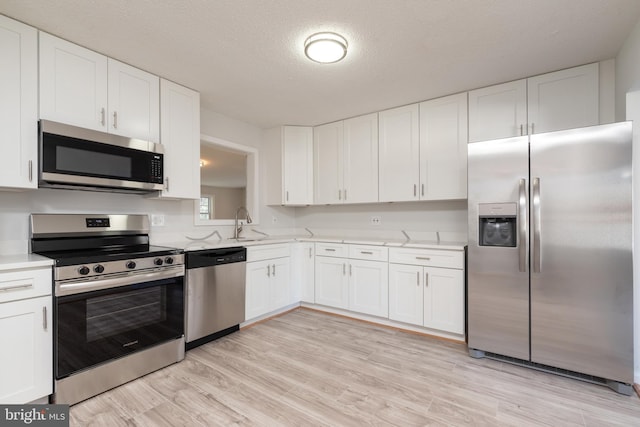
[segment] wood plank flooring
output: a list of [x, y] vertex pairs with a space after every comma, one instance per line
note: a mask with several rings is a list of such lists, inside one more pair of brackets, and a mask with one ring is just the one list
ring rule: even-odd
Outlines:
[[421, 426], [640, 426], [640, 401], [637, 396], [621, 396], [604, 387], [531, 370], [492, 360], [470, 358], [464, 345], [416, 335], [306, 309], [299, 309], [189, 351], [185, 360], [71, 407], [71, 426], [228, 426], [233, 425], [350, 426], [375, 425]]

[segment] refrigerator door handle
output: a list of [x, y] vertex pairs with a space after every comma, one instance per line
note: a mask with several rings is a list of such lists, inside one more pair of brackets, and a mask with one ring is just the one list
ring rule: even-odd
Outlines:
[[540, 202], [541, 204], [540, 195], [540, 177], [533, 178], [532, 192], [533, 191], [532, 197], [533, 213], [532, 223], [533, 225], [533, 273], [541, 273], [541, 233]]
[[527, 198], [526, 179], [519, 179], [519, 219], [518, 230], [519, 236], [518, 235], [519, 244], [519, 272], [527, 272], [527, 249], [528, 245], [527, 238], [527, 225], [528, 221], [527, 216]]

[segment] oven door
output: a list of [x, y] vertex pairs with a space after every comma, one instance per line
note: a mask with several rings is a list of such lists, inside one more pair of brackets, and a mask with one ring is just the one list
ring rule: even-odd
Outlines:
[[56, 297], [56, 317], [55, 330], [56, 348], [55, 375], [58, 380], [88, 368], [183, 336], [184, 332], [184, 275], [111, 288]]

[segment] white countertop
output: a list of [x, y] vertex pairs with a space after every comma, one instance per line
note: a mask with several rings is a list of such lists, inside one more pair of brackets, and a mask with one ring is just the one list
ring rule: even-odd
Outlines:
[[30, 268], [49, 267], [53, 265], [53, 260], [36, 254], [17, 254], [13, 255], [0, 255], [0, 271]]
[[233, 239], [215, 240], [188, 240], [163, 244], [163, 246], [169, 246], [178, 248], [188, 251], [244, 246], [244, 247], [269, 244], [286, 243], [297, 241], [325, 243], [336, 243], [366, 245], [426, 249], [453, 250], [460, 251], [464, 250], [466, 243], [462, 242], [445, 242], [423, 241], [384, 241], [377, 239], [358, 239], [350, 238], [346, 239], [338, 236], [317, 236], [312, 237], [306, 236], [276, 236], [249, 240], [243, 240], [237, 241]]

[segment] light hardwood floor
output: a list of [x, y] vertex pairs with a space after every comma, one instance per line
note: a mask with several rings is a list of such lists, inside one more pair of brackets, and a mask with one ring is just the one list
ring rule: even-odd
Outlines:
[[305, 309], [299, 309], [189, 351], [185, 360], [71, 407], [71, 425], [90, 426], [197, 426], [259, 425], [328, 426], [392, 425], [403, 426], [445, 425], [458, 426], [541, 426], [640, 426], [640, 401], [637, 396], [621, 396], [604, 387], [518, 367], [498, 361], [470, 358], [464, 345], [407, 333]]

